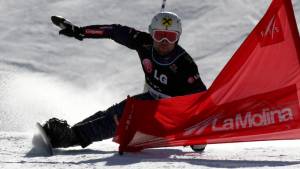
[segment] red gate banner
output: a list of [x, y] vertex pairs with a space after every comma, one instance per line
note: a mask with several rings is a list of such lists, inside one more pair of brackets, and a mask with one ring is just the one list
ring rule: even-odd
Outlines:
[[272, 140], [295, 139], [300, 139], [300, 112], [299, 108], [300, 76], [300, 40], [291, 0], [273, 0], [265, 15], [236, 52], [220, 73], [207, 91], [190, 95], [152, 101], [133, 100], [129, 98], [126, 104], [123, 116], [118, 127], [114, 140], [120, 144], [119, 151], [138, 151], [147, 148], [201, 144]]

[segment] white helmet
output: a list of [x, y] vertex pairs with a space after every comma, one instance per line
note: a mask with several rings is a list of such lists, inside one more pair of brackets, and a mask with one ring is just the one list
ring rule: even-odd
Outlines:
[[179, 33], [179, 37], [180, 36], [182, 32], [181, 19], [175, 13], [171, 12], [167, 12], [163, 11], [165, 12], [161, 12], [155, 15], [152, 20], [150, 25], [149, 26], [149, 32], [152, 36], [153, 30], [164, 30], [175, 31]]

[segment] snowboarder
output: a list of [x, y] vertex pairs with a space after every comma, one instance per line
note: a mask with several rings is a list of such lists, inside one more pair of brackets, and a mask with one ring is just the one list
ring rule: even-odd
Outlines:
[[[136, 99], [145, 99], [149, 100], [165, 98], [190, 94], [206, 90], [206, 86], [203, 83], [200, 77], [197, 66], [191, 57], [178, 43], [182, 32], [181, 19], [175, 13], [162, 11], [154, 16], [149, 27], [149, 33], [136, 30], [133, 28], [116, 24], [108, 25], [95, 25], [80, 27], [75, 25], [61, 17], [54, 16], [51, 18], [54, 24], [58, 25], [61, 29], [58, 33], [63, 35], [81, 40], [88, 38], [109, 38], [120, 44], [137, 51], [142, 65], [145, 76], [145, 92], [132, 97]], [[123, 101], [111, 107], [104, 111], [100, 111], [78, 123], [71, 127], [65, 120], [60, 120], [56, 118], [52, 118], [45, 123], [43, 127], [52, 144], [53, 148], [67, 147], [79, 145], [84, 148], [93, 142], [114, 137], [118, 121], [122, 116], [123, 109], [127, 100]]]

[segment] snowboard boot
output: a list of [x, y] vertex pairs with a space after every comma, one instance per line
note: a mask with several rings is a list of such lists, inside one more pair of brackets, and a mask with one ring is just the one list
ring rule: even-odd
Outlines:
[[206, 144], [202, 144], [200, 145], [192, 145], [190, 146], [192, 150], [198, 153], [202, 153], [205, 149], [206, 148]]
[[43, 129], [44, 129], [46, 133], [49, 138], [53, 148], [65, 148], [79, 145], [79, 140], [77, 136], [74, 131], [70, 128], [69, 124], [64, 120], [60, 120], [56, 118], [51, 118], [43, 125]]

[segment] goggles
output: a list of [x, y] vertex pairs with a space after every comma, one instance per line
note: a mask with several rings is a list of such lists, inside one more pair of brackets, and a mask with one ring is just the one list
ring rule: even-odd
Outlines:
[[156, 42], [163, 42], [161, 41], [166, 40], [170, 43], [173, 44], [177, 41], [178, 41], [179, 37], [179, 33], [175, 31], [161, 30], [153, 30], [152, 37]]

